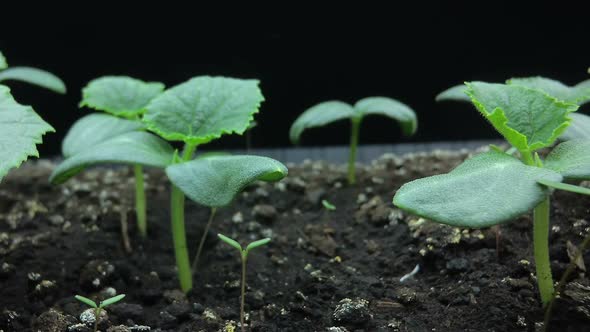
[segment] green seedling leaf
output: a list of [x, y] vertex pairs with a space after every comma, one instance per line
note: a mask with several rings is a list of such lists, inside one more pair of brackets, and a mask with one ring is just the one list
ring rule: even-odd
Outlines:
[[119, 117], [133, 118], [144, 113], [149, 102], [164, 91], [164, 84], [157, 82], [146, 82], [133, 78], [125, 76], [106, 76], [90, 81], [82, 91], [83, 96], [79, 106], [81, 107], [86, 106], [93, 109], [104, 111]]
[[121, 300], [126, 296], [125, 294], [121, 294], [105, 300], [100, 303], [100, 308], [104, 308]]
[[560, 137], [560, 140], [566, 141], [576, 139], [590, 139], [590, 117], [586, 115], [574, 112], [568, 115], [571, 119], [570, 126], [566, 130]]
[[8, 87], [0, 85], [0, 180], [6, 175], [11, 168], [17, 167], [30, 156], [38, 157], [39, 155], [36, 145], [42, 143], [42, 136], [47, 133], [56, 131], [47, 123], [34, 111], [32, 107], [22, 105], [16, 102], [12, 96]]
[[63, 162], [54, 170], [50, 177], [50, 181], [55, 184], [59, 184], [64, 182], [81, 171], [86, 167], [92, 165], [113, 163], [118, 164], [127, 164], [151, 166], [163, 168], [171, 164], [174, 154], [174, 149], [165, 141], [149, 133], [138, 131], [123, 134], [98, 144], [87, 150], [74, 155]]
[[224, 242], [235, 248], [241, 252], [242, 252], [242, 248], [240, 244], [236, 241], [222, 234], [218, 234], [218, 237]]
[[544, 163], [544, 167], [545, 167], [559, 173], [567, 179], [584, 180], [590, 180], [590, 140], [569, 140], [571, 141], [564, 142], [555, 147], [547, 157]]
[[493, 84], [481, 82], [467, 83], [468, 93], [477, 109], [487, 118], [497, 131], [501, 133], [507, 141], [520, 151], [533, 151], [551, 145], [567, 127], [570, 121], [568, 114], [578, 109], [577, 105], [560, 101], [540, 91], [516, 85]]
[[438, 94], [435, 98], [436, 102], [445, 101], [454, 101], [471, 102], [470, 98], [467, 94], [467, 87], [463, 84], [454, 86]]
[[204, 144], [223, 135], [232, 133], [243, 134], [248, 127], [264, 98], [258, 86], [259, 82], [255, 80], [245, 80], [221, 77], [200, 76], [192, 79], [169, 89], [151, 101], [144, 116], [144, 120], [150, 130], [168, 140], [181, 141], [195, 145]]
[[61, 94], [66, 94], [66, 87], [63, 81], [55, 75], [47, 71], [30, 67], [10, 67], [0, 72], [0, 82], [7, 80], [15, 80], [24, 82], [39, 86]]
[[271, 238], [264, 238], [250, 243], [246, 248], [245, 251], [248, 252], [255, 248], [265, 245], [271, 241]]
[[8, 67], [8, 63], [7, 63], [6, 59], [2, 53], [1, 51], [0, 54], [0, 70], [6, 69]]
[[393, 201], [395, 205], [414, 214], [442, 223], [458, 227], [478, 228], [487, 227], [511, 220], [531, 210], [545, 198], [549, 192], [536, 182], [540, 180], [561, 181], [563, 176], [553, 171], [531, 166], [524, 165], [521, 161], [505, 153], [491, 151], [476, 156], [466, 161], [448, 174], [438, 175], [416, 180], [403, 185], [397, 192]]
[[86, 304], [91, 307], [94, 308], [98, 308], [97, 304], [92, 300], [83, 296], [79, 295], [75, 295], [75, 298], [79, 301]]
[[171, 182], [181, 190], [187, 197], [200, 204], [211, 207], [219, 207], [228, 205], [243, 188], [257, 180], [268, 181], [278, 181], [287, 175], [288, 171], [283, 164], [271, 158], [257, 156], [237, 155], [235, 156], [222, 156], [197, 159], [187, 162], [171, 165], [166, 168], [166, 172]]
[[293, 144], [298, 144], [302, 133], [305, 129], [324, 126], [324, 125], [345, 119], [349, 119], [355, 116], [355, 109], [350, 105], [340, 101], [327, 101], [316, 105], [308, 109], [301, 114], [292, 125], [290, 129], [290, 138]]
[[578, 186], [564, 183], [546, 180], [540, 180], [537, 182], [548, 187], [580, 194], [589, 195], [590, 195], [590, 189], [588, 188]]
[[538, 90], [542, 91], [556, 99], [570, 103], [581, 105], [590, 101], [590, 84], [583, 82], [575, 86], [571, 87], [552, 79], [536, 76], [537, 77], [517, 78], [513, 78], [507, 81], [507, 84], [512, 85], [516, 85]]
[[396, 100], [385, 97], [369, 97], [360, 100], [354, 105], [355, 113], [359, 116], [363, 117], [369, 115], [380, 115], [388, 117], [398, 121], [400, 124], [404, 135], [413, 135], [417, 128], [417, 120], [416, 115], [413, 110], [406, 105]]
[[328, 201], [326, 200], [322, 200], [321, 202], [325, 209], [332, 211], [336, 210], [336, 207]]
[[68, 132], [62, 143], [62, 154], [67, 158], [89, 149], [91, 147], [117, 136], [125, 133], [144, 129], [144, 125], [141, 121], [123, 119], [107, 114], [91, 114], [82, 118], [75, 122]]

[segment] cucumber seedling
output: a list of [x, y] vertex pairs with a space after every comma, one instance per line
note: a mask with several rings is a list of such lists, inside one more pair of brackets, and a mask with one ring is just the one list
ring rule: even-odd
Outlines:
[[477, 109], [491, 124], [520, 154], [519, 159], [496, 148], [467, 160], [449, 173], [416, 180], [403, 185], [394, 196], [393, 203], [401, 209], [437, 222], [457, 227], [472, 228], [488, 227], [504, 223], [533, 210], [533, 244], [538, 286], [542, 303], [545, 307], [551, 299], [554, 292], [553, 280], [550, 266], [548, 241], [551, 192], [553, 188], [586, 194], [582, 187], [561, 183], [566, 180], [590, 180], [590, 140], [572, 140], [558, 144], [543, 161], [536, 151], [551, 146], [567, 128], [570, 122], [569, 114], [578, 109], [578, 105], [559, 100], [539, 90], [513, 84], [492, 84], [481, 82], [466, 83], [467, 93]]
[[242, 247], [238, 242], [222, 234], [218, 234], [219, 239], [231, 246], [237, 249], [240, 253], [241, 264], [242, 268], [241, 279], [241, 291], [240, 312], [240, 316], [241, 328], [242, 332], [246, 332], [245, 323], [245, 318], [244, 320], [245, 312], [244, 308], [245, 306], [245, 300], [246, 278], [246, 271], [248, 255], [251, 250], [258, 247], [265, 245], [271, 241], [271, 238], [266, 238], [252, 242], [244, 249]]
[[[68, 163], [70, 158], [77, 159], [83, 158], [88, 151], [109, 140], [119, 138], [136, 138], [140, 135], [142, 140], [156, 141], [156, 137], [149, 137], [146, 133], [139, 135], [133, 134], [127, 135], [145, 129], [145, 125], [141, 122], [141, 118], [146, 109], [147, 104], [164, 90], [164, 84], [156, 82], [146, 82], [126, 76], [105, 76], [90, 81], [82, 91], [83, 96], [79, 106], [105, 112], [88, 115], [80, 119], [71, 127], [62, 144], [62, 153]], [[138, 162], [132, 164], [135, 178], [135, 207], [138, 231], [142, 237], [147, 237], [147, 222], [146, 201], [144, 183], [143, 164]], [[170, 157], [172, 149], [167, 147], [164, 143], [160, 142]], [[95, 160], [84, 165], [90, 165], [102, 162], [102, 160]], [[150, 166], [164, 166], [160, 164], [154, 165], [146, 164]], [[117, 159], [111, 161], [117, 164]]]
[[66, 93], [66, 87], [63, 81], [55, 75], [47, 71], [33, 67], [19, 66], [9, 66], [6, 59], [0, 51], [0, 82], [11, 80], [24, 82], [42, 87], [57, 93], [64, 94]]
[[98, 304], [94, 301], [90, 299], [80, 295], [75, 295], [75, 298], [79, 301], [95, 309], [94, 310], [95, 321], [94, 326], [94, 332], [98, 331], [98, 324], [101, 311], [106, 307], [113, 304], [118, 302], [124, 298], [126, 294], [121, 294], [102, 301]]
[[293, 144], [299, 143], [300, 137], [304, 130], [309, 128], [318, 127], [344, 119], [349, 119], [351, 123], [350, 148], [348, 166], [348, 183], [353, 185], [356, 181], [355, 168], [356, 156], [361, 122], [365, 116], [372, 115], [382, 115], [393, 119], [399, 122], [404, 135], [413, 135], [417, 128], [417, 120], [415, 112], [410, 108], [404, 104], [394, 99], [383, 97], [369, 97], [360, 100], [353, 105], [340, 101], [329, 101], [318, 104], [306, 110], [295, 120], [290, 129], [290, 139]]

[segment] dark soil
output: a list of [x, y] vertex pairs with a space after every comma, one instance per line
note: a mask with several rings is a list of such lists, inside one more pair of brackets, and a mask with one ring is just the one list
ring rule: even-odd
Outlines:
[[[218, 231], [246, 243], [262, 237], [274, 238], [268, 246], [254, 250], [249, 260], [247, 306], [250, 331], [536, 331], [543, 318], [534, 276], [531, 216], [525, 216], [503, 226], [499, 258], [493, 230], [462, 230], [440, 225], [400, 212], [390, 204], [396, 189], [408, 180], [449, 171], [469, 155], [466, 151], [384, 157], [358, 170], [358, 185], [346, 186], [344, 167], [309, 161], [297, 166], [289, 165], [290, 175], [277, 184], [261, 183], [248, 188], [231, 206], [218, 211], [193, 289], [186, 297], [178, 289], [169, 223], [169, 184], [160, 170], [147, 171], [149, 238], [142, 240], [136, 231], [133, 210], [133, 176], [127, 168], [88, 170], [60, 187], [46, 183], [53, 164], [46, 161], [30, 162], [4, 179], [0, 187], [0, 331], [91, 331], [78, 318], [85, 308], [72, 297], [77, 293], [97, 299], [117, 293], [127, 293], [125, 300], [109, 308], [99, 327], [103, 331], [164, 331], [239, 331], [239, 259], [236, 250], [215, 240]], [[557, 191], [552, 202], [551, 255], [555, 280], [560, 277], [570, 260], [567, 251], [567, 241], [578, 246], [588, 227], [589, 197]], [[579, 269], [556, 307], [552, 326], [561, 331], [590, 331], [590, 283]], [[209, 210], [187, 201], [186, 213], [188, 238], [194, 252]], [[122, 238], [121, 221], [128, 220], [129, 253]], [[326, 211], [320, 202], [326, 199], [337, 207], [336, 211]], [[403, 282], [399, 280], [418, 265], [420, 271]]]

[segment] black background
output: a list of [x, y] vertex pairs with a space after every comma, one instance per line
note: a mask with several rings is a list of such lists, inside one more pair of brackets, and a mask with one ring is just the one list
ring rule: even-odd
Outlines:
[[[290, 125], [299, 113], [318, 102], [334, 99], [352, 102], [367, 96], [380, 95], [396, 98], [412, 107], [418, 113], [419, 129], [414, 137], [403, 139], [396, 124], [376, 117], [365, 120], [361, 132], [361, 143], [380, 143], [477, 139], [498, 137], [470, 105], [453, 103], [434, 103], [434, 95], [448, 87], [468, 80], [501, 81], [514, 76], [543, 75], [571, 84], [590, 78], [586, 71], [590, 63], [590, 6], [562, 1], [521, 3], [519, 7], [509, 2], [417, 1], [408, 6], [391, 3], [387, 6], [334, 4], [332, 8], [294, 7], [292, 3], [279, 3], [258, 8], [238, 7], [231, 3], [223, 3], [217, 8], [204, 8], [198, 3], [182, 8], [171, 2], [154, 5], [139, 3], [137, 8], [123, 8], [101, 2], [84, 2], [84, 7], [49, 13], [31, 3], [30, 7], [3, 11], [4, 18], [0, 23], [0, 47], [11, 65], [27, 65], [46, 69], [60, 76], [68, 86], [68, 94], [63, 96], [23, 84], [8, 82], [20, 103], [32, 105], [59, 133], [48, 135], [41, 150], [44, 155], [58, 154], [61, 139], [73, 122], [89, 111], [77, 109], [81, 88], [91, 79], [99, 76], [116, 74], [133, 76], [145, 80], [160, 81], [171, 87], [196, 75], [218, 75], [260, 79], [266, 101], [257, 117], [259, 125], [253, 132], [254, 145], [260, 147], [289, 147], [288, 132]], [[348, 143], [348, 122], [306, 132], [303, 137], [303, 145], [332, 145]], [[244, 139], [238, 137], [225, 137], [211, 147], [242, 148]]]

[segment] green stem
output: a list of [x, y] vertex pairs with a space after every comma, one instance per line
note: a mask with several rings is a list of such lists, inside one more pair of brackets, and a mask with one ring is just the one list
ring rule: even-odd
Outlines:
[[211, 208], [210, 216], [206, 225], [199, 243], [198, 249], [193, 261], [192, 268], [193, 275], [196, 274], [200, 256], [208, 233], [217, 209], [215, 208]]
[[353, 118], [351, 121], [351, 132], [350, 147], [350, 151], [348, 165], [348, 183], [352, 185], [356, 183], [355, 170], [355, 166], [357, 150], [359, 135], [360, 130], [361, 118]]
[[94, 332], [97, 332], [98, 330], [98, 324], [101, 311], [102, 308], [98, 307], [95, 311], [95, 317]]
[[551, 299], [554, 293], [554, 289], [549, 256], [549, 226], [550, 204], [549, 195], [534, 209], [534, 254], [537, 278], [537, 281], [543, 307], [547, 305]]
[[[192, 288], [192, 275], [186, 239], [184, 209], [185, 197], [182, 191], [173, 184], [171, 186], [171, 222], [174, 247], [180, 285], [182, 291], [186, 293]], [[187, 161], [191, 159], [196, 147], [196, 145], [189, 144], [187, 143], [184, 150], [182, 160]]]
[[527, 165], [531, 166], [535, 166], [535, 162], [532, 153], [529, 151], [518, 151], [520, 152], [522, 161]]
[[241, 288], [241, 298], [240, 313], [241, 331], [244, 332], [246, 331], [245, 326], [245, 299], [246, 277], [246, 272], [247, 256], [246, 256], [243, 251], [241, 255], [242, 259], [242, 267]]
[[146, 201], [144, 185], [144, 178], [142, 166], [137, 164], [134, 165], [135, 181], [135, 207], [137, 219], [137, 224], [140, 235], [145, 238], [147, 236], [146, 205]]

